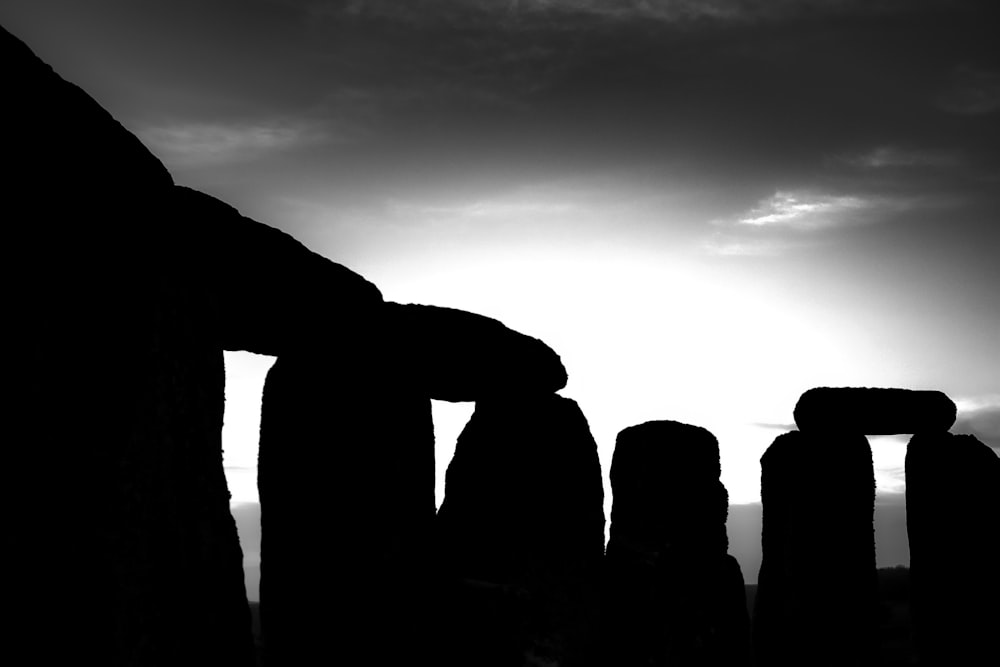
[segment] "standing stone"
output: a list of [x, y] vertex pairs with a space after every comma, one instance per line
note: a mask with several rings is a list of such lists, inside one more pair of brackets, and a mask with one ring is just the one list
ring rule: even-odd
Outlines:
[[905, 464], [906, 482], [907, 527], [910, 549], [910, 576], [914, 635], [922, 665], [931, 666], [989, 664], [999, 658], [995, 637], [1000, 624], [1000, 568], [997, 561], [1000, 551], [1000, 460], [994, 451], [970, 435], [955, 435], [947, 433], [914, 434], [908, 445]]
[[11, 353], [6, 377], [14, 395], [0, 478], [0, 569], [3, 573], [0, 643], [4, 664], [142, 666], [202, 665], [244, 667], [252, 663], [252, 640], [239, 546], [222, 465], [223, 359], [211, 298], [185, 251], [196, 241], [178, 232], [167, 205], [173, 187], [170, 175], [148, 150], [81, 89], [61, 79], [16, 39], [0, 29], [0, 86], [3, 90], [0, 120], [8, 131], [4, 144], [4, 211], [12, 260], [4, 264], [10, 297], [4, 305]]
[[289, 665], [326, 663], [380, 665], [422, 664], [432, 616], [428, 573], [434, 514], [434, 442], [430, 400], [392, 377], [387, 357], [392, 351], [361, 337], [351, 341], [331, 341], [329, 351], [311, 350], [281, 356], [267, 375], [263, 397], [258, 479], [261, 502], [261, 618], [266, 664]]
[[610, 474], [614, 498], [610, 540], [607, 551], [604, 626], [604, 663], [626, 667], [634, 665], [744, 665], [749, 657], [749, 631], [743, 578], [735, 559], [727, 555], [726, 521], [729, 498], [720, 478], [719, 448], [716, 438], [704, 428], [670, 421], [655, 421], [624, 429], [618, 436]]
[[767, 667], [799, 665], [870, 665], [875, 658], [875, 617], [877, 597], [873, 520], [875, 486], [871, 451], [864, 435], [833, 435], [793, 432], [780, 435], [762, 456], [761, 488], [763, 509], [762, 556], [754, 614], [754, 646], [758, 666]]
[[526, 395], [481, 401], [457, 443], [455, 455], [447, 471], [445, 499], [437, 517], [443, 565], [450, 586], [446, 593], [442, 645], [446, 665], [508, 666], [532, 664], [579, 665], [592, 658], [598, 611], [597, 577], [604, 544], [603, 488], [597, 449], [584, 416], [574, 401], [555, 395]]

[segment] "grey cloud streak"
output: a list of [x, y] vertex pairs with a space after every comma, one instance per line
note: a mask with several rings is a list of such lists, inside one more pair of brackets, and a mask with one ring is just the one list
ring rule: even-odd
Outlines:
[[975, 404], [960, 411], [956, 422], [951, 430], [955, 433], [968, 433], [974, 435], [985, 444], [1000, 451], [1000, 397], [993, 397], [993, 399]]

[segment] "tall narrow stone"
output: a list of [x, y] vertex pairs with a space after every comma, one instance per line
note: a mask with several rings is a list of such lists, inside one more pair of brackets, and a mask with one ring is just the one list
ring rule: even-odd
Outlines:
[[873, 522], [874, 500], [874, 475], [870, 448], [864, 435], [830, 435], [793, 432], [780, 435], [763, 455], [761, 486], [763, 508], [762, 555], [754, 613], [754, 646], [758, 666], [767, 667], [799, 665], [870, 665], [875, 657], [875, 615], [877, 596]]
[[392, 666], [423, 662], [432, 614], [428, 572], [434, 513], [434, 441], [429, 399], [392, 377], [384, 356], [389, 350], [368, 347], [371, 341], [358, 340], [353, 344], [337, 341], [329, 352], [313, 349], [280, 357], [269, 372], [264, 388], [258, 480], [262, 511], [261, 588], [261, 615], [266, 664], [292, 665], [322, 662]]
[[910, 575], [914, 636], [923, 666], [987, 664], [998, 657], [996, 635], [1000, 622], [1000, 566], [996, 561], [1000, 552], [1000, 460], [994, 451], [970, 435], [955, 435], [947, 433], [914, 434], [908, 445], [905, 464], [906, 482], [907, 527], [910, 549]]
[[670, 421], [655, 421], [624, 429], [618, 436], [611, 471], [614, 502], [612, 513], [611, 538], [607, 548], [603, 662], [618, 665], [745, 665], [749, 657], [749, 628], [742, 575], [734, 558], [727, 555], [726, 519], [729, 499], [720, 478], [719, 448], [716, 438], [704, 428]]
[[596, 446], [584, 416], [574, 401], [555, 395], [530, 395], [481, 401], [461, 436], [447, 474], [444, 502], [437, 517], [445, 573], [449, 582], [443, 619], [445, 663], [449, 665], [506, 665], [539, 664], [580, 665], [593, 657], [598, 608], [597, 578], [604, 542], [603, 488]]

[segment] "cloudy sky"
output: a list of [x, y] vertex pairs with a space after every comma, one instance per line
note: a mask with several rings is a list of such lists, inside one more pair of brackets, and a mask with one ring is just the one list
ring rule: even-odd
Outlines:
[[[564, 395], [577, 399], [587, 415], [607, 467], [618, 430], [649, 419], [673, 419], [706, 426], [720, 438], [724, 480], [735, 504], [729, 526], [748, 581], [756, 579], [760, 454], [788, 424], [796, 398], [813, 385], [858, 385], [942, 389], [961, 405], [959, 430], [1000, 448], [1000, 50], [995, 47], [996, 3], [918, 0], [415, 0], [395, 2], [376, 0], [4, 0], [0, 21], [66, 78], [82, 86], [167, 164], [177, 181], [221, 197], [249, 216], [286, 230], [316, 251], [367, 276], [392, 300], [454, 306], [489, 315], [553, 345], [571, 374]], [[235, 501], [254, 502], [255, 401], [269, 359], [227, 354], [230, 386], [226, 444]], [[907, 562], [901, 503], [904, 438], [873, 438], [879, 490], [879, 562]], [[436, 405], [441, 473], [470, 406]]]

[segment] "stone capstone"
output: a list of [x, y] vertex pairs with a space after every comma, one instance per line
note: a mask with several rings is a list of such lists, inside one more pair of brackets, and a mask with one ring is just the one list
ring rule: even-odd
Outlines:
[[923, 391], [889, 388], [834, 388], [824, 387], [807, 390], [799, 399], [794, 410], [795, 423], [801, 431], [828, 433], [853, 433], [865, 435], [886, 435], [906, 433], [943, 432], [951, 428], [956, 419], [956, 406], [947, 395], [938, 391]]
[[404, 372], [432, 398], [447, 401], [477, 401], [524, 394], [547, 395], [564, 388], [567, 381], [566, 371], [558, 355], [544, 342], [513, 330], [496, 320], [477, 314], [456, 309], [425, 305], [388, 303], [386, 307], [386, 328], [393, 332], [400, 351], [399, 358]]

